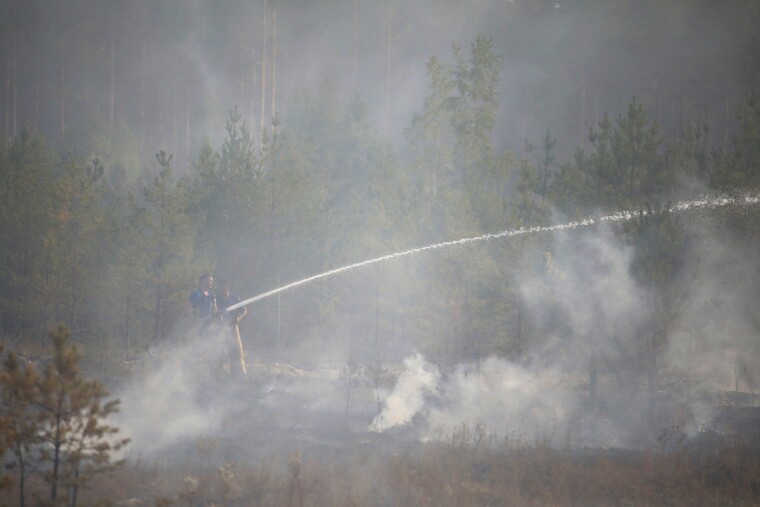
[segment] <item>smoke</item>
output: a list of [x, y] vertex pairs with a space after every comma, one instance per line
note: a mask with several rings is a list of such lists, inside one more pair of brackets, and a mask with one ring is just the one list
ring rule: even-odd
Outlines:
[[[113, 395], [121, 400], [120, 410], [112, 422], [121, 429], [120, 434], [132, 439], [128, 451], [142, 457], [188, 456], [200, 439], [216, 443], [226, 459], [233, 455], [238, 459], [251, 460], [274, 453], [289, 453], [306, 444], [317, 444], [317, 435], [324, 434], [342, 443], [354, 428], [365, 427], [375, 406], [370, 391], [357, 383], [347, 386], [340, 374], [348, 359], [332, 348], [319, 354], [313, 351], [309, 368], [300, 368], [287, 362], [258, 363], [250, 353], [247, 359], [248, 379], [235, 376], [235, 357], [226, 357], [231, 338], [227, 328], [213, 326], [201, 331], [185, 326], [171, 335], [162, 346], [152, 349], [141, 359], [132, 381]], [[346, 388], [351, 389], [347, 418], [346, 413]]]
[[[339, 343], [323, 349], [309, 347], [310, 362], [301, 369], [288, 363], [251, 364], [254, 381], [243, 385], [220, 381], [219, 366], [224, 360], [225, 332], [201, 336], [191, 332], [177, 332], [166, 347], [152, 351], [152, 364], [117, 396], [123, 401], [118, 423], [139, 452], [157, 452], [201, 436], [223, 436], [273, 446], [279, 451], [301, 438], [314, 443], [317, 435], [346, 435], [404, 429], [416, 439], [437, 438], [463, 424], [479, 425], [495, 435], [510, 435], [560, 446], [638, 447], [651, 445], [666, 429], [676, 427], [691, 435], [713, 426], [719, 406], [728, 392], [753, 398], [758, 389], [757, 305], [755, 295], [760, 288], [756, 255], [720, 226], [713, 226], [704, 217], [719, 214], [750, 216], [756, 198], [724, 201], [720, 199], [683, 202], [672, 211], [711, 209], [709, 213], [680, 213], [690, 239], [682, 276], [674, 280], [672, 324], [658, 343], [654, 370], [650, 370], [653, 293], [633, 276], [634, 250], [609, 223], [630, 220], [625, 212], [592, 222], [550, 227], [552, 247], [531, 248], [528, 241], [522, 255], [544, 261], [521, 270], [516, 289], [524, 304], [526, 346], [519, 358], [488, 357], [442, 370], [418, 352], [406, 358], [392, 388], [368, 387], [366, 378], [354, 384], [344, 382], [340, 372], [351, 356], [351, 338], [357, 329], [332, 328], [349, 347], [343, 354]], [[427, 246], [339, 268], [290, 285], [296, 285], [396, 256], [485, 239], [478, 237]], [[542, 231], [522, 230], [499, 233], [507, 237]], [[308, 354], [289, 349], [282, 358]], [[382, 400], [382, 411], [376, 413], [376, 394]], [[653, 374], [657, 385], [647, 385]]]
[[394, 389], [385, 399], [384, 403], [385, 407], [382, 411], [373, 421], [370, 427], [371, 431], [383, 431], [392, 427], [408, 423], [424, 406], [426, 397], [433, 394], [440, 380], [440, 373], [436, 367], [424, 359], [420, 353], [405, 359], [403, 363], [404, 369], [399, 376]]
[[677, 323], [669, 339], [666, 354], [667, 362], [670, 366], [668, 373], [671, 377], [683, 379], [680, 389], [692, 396], [706, 396], [710, 393], [730, 391], [753, 394], [757, 392], [759, 376], [755, 373], [760, 366], [760, 348], [757, 341], [758, 320], [757, 295], [760, 285], [756, 252], [730, 233], [721, 225], [705, 222], [691, 225], [691, 232], [696, 238], [691, 252], [692, 262], [697, 264], [699, 275], [682, 286], [682, 298]]
[[462, 422], [481, 423], [492, 432], [499, 434], [515, 433], [537, 439], [552, 437], [560, 427], [566, 426], [570, 413], [576, 402], [572, 387], [578, 381], [564, 376], [562, 370], [532, 368], [513, 363], [501, 358], [491, 357], [483, 361], [478, 371], [472, 364], [459, 365], [448, 379], [442, 390], [441, 402], [430, 411], [430, 419], [433, 428], [453, 428]]
[[568, 444], [601, 447], [620, 446], [630, 439], [608, 419], [601, 417], [587, 417], [582, 411], [584, 407], [583, 380], [580, 376], [556, 367], [546, 368], [517, 364], [503, 358], [491, 357], [485, 359], [479, 366], [473, 363], [459, 364], [450, 375], [441, 375], [437, 367], [418, 355], [405, 359], [403, 370], [394, 389], [385, 400], [385, 408], [370, 426], [370, 430], [381, 432], [408, 425], [415, 427], [417, 438], [425, 440], [449, 435], [463, 424], [479, 426], [489, 433], [502, 436], [514, 434], [527, 441], [564, 445]]
[[[684, 218], [689, 237], [695, 239], [686, 255], [687, 268], [673, 282], [673, 323], [654, 346], [651, 340], [654, 295], [651, 288], [643, 287], [631, 273], [635, 258], [633, 248], [609, 227], [570, 232], [558, 231], [554, 236], [553, 255], [545, 251], [544, 268], [525, 272], [518, 287], [526, 307], [528, 349], [518, 361], [495, 357], [455, 366], [450, 374], [443, 374], [419, 354], [406, 360], [395, 389], [388, 394], [384, 411], [370, 426], [375, 432], [406, 425], [414, 426], [422, 439], [449, 434], [462, 424], [480, 425], [490, 433], [501, 435], [517, 434], [523, 438], [560, 445], [607, 447], [649, 447], [673, 427], [690, 435], [713, 428], [721, 403], [752, 404], [759, 387], [756, 297], [759, 286], [756, 255], [717, 227], [711, 227], [699, 213]], [[749, 214], [746, 208], [725, 209], [726, 214]], [[526, 255], [538, 257], [543, 252], [531, 251]], [[647, 380], [654, 378], [654, 392]]]
[[224, 334], [221, 330], [213, 329], [208, 333], [201, 334], [187, 330], [183, 333], [178, 333], [161, 348], [151, 349], [143, 367], [144, 371], [120, 392], [116, 393], [121, 402], [121, 410], [115, 421], [125, 435], [132, 439], [132, 450], [142, 453], [162, 451], [182, 441], [217, 432], [221, 426], [224, 412], [218, 409], [224, 400], [221, 392], [214, 392], [219, 386], [219, 373], [225, 357]]

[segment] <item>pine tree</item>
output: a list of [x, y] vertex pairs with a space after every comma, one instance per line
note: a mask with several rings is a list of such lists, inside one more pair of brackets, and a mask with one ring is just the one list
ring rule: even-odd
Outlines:
[[349, 359], [341, 370], [334, 384], [339, 396], [339, 402], [344, 411], [344, 424], [348, 426], [350, 412], [356, 403], [357, 392], [361, 386], [361, 380], [363, 373], [362, 369], [354, 360]]
[[589, 213], [597, 209], [634, 209], [650, 199], [666, 200], [672, 196], [676, 172], [666, 166], [662, 147], [663, 143], [656, 124], [650, 123], [643, 107], [635, 98], [629, 103], [627, 115], [618, 115], [614, 122], [607, 115], [600, 121], [596, 130], [592, 129], [589, 136], [592, 149], [588, 153], [584, 150], [578, 150], [572, 163], [562, 169], [554, 182], [552, 193], [567, 212], [577, 215]]
[[139, 238], [145, 247], [144, 251], [146, 255], [141, 261], [147, 268], [147, 272], [152, 279], [146, 282], [146, 286], [152, 286], [153, 308], [151, 318], [153, 325], [153, 341], [161, 341], [165, 335], [169, 325], [184, 308], [186, 293], [190, 283], [200, 270], [194, 255], [194, 235], [189, 218], [185, 213], [186, 205], [183, 199], [184, 194], [173, 185], [171, 177], [171, 156], [161, 150], [156, 156], [160, 169], [151, 185], [143, 188], [143, 204], [134, 210], [142, 226]]
[[[448, 65], [433, 57], [428, 64], [430, 91], [421, 114], [415, 115], [409, 134], [416, 156], [416, 192], [411, 195], [414, 212], [431, 237], [439, 239], [471, 235], [475, 232], [500, 230], [506, 227], [510, 220], [509, 180], [514, 164], [514, 154], [495, 155], [491, 140], [499, 103], [497, 87], [504, 60], [494, 51], [491, 38], [478, 36], [466, 56], [456, 44], [452, 51], [453, 64]], [[428, 302], [428, 308], [417, 308], [423, 322], [430, 320], [426, 335], [457, 335], [462, 341], [461, 352], [474, 360], [504, 346], [511, 294], [515, 287], [505, 282], [505, 266], [512, 264], [513, 249], [498, 246], [482, 248], [476, 256], [458, 252], [443, 253], [422, 299]], [[438, 313], [447, 313], [453, 322], [445, 329], [437, 329]], [[433, 347], [446, 349], [445, 358], [450, 356], [450, 339], [444, 344], [434, 342]]]
[[91, 165], [82, 165], [72, 161], [66, 164], [61, 178], [56, 182], [55, 197], [61, 218], [52, 239], [57, 251], [53, 258], [60, 292], [68, 294], [59, 319], [65, 320], [72, 329], [83, 331], [90, 322], [84, 322], [83, 315], [87, 301], [86, 296], [94, 293], [94, 280], [98, 279], [97, 273], [101, 232], [103, 215], [100, 211], [104, 190], [102, 185], [104, 168], [98, 159], [94, 159]]
[[198, 241], [196, 250], [214, 260], [223, 271], [228, 272], [236, 259], [230, 255], [240, 243], [249, 241], [252, 234], [257, 231], [257, 226], [264, 211], [262, 191], [262, 155], [257, 152], [252, 134], [236, 109], [229, 112], [226, 124], [227, 136], [217, 152], [208, 142], [202, 148], [193, 166], [193, 173], [181, 182], [187, 216], [191, 216]]
[[429, 95], [425, 98], [422, 112], [413, 114], [411, 126], [407, 133], [416, 157], [416, 166], [420, 169], [416, 176], [417, 192], [421, 194], [425, 205], [417, 213], [423, 213], [431, 208], [438, 198], [440, 191], [451, 183], [451, 171], [453, 167], [451, 148], [452, 142], [451, 112], [452, 98], [455, 82], [450, 75], [450, 69], [433, 55], [427, 63], [427, 73], [429, 81]]
[[642, 332], [645, 339], [643, 344], [645, 361], [644, 368], [648, 401], [648, 419], [652, 438], [657, 437], [654, 433], [656, 427], [655, 395], [659, 389], [658, 380], [658, 372], [663, 367], [660, 363], [661, 355], [667, 345], [667, 341], [673, 329], [680, 304], [683, 300], [685, 286], [678, 281], [688, 277], [681, 276], [684, 266], [684, 254], [688, 240], [678, 219], [668, 211], [671, 203], [659, 204], [655, 201], [654, 205], [640, 211], [631, 236], [635, 253], [631, 269], [632, 273], [647, 290], [648, 295], [651, 299], [648, 305], [648, 317], [646, 325]]
[[555, 155], [552, 153], [557, 141], [551, 138], [550, 131], [548, 128], [545, 134], [541, 139], [541, 154], [537, 153], [536, 147], [526, 140], [526, 144], [525, 151], [531, 155], [539, 164], [537, 179], [534, 185], [534, 192], [539, 195], [542, 204], [547, 200], [553, 177]]
[[[12, 469], [16, 470], [19, 494], [19, 505], [23, 507], [26, 503], [26, 482], [35, 465], [33, 451], [41, 442], [39, 420], [32, 414], [40, 400], [38, 388], [39, 384], [39, 377], [37, 371], [30, 366], [23, 366], [15, 353], [8, 352], [0, 377], [0, 399], [3, 403], [0, 407], [0, 426], [2, 430], [2, 455], [7, 447], [12, 450], [13, 458]], [[8, 485], [12, 478], [3, 475], [0, 479], [0, 487]]]
[[0, 228], [3, 232], [3, 240], [0, 245], [0, 324], [4, 332], [29, 336], [38, 328], [41, 315], [54, 305], [58, 295], [49, 290], [51, 248], [48, 240], [53, 223], [63, 218], [59, 210], [54, 209], [51, 197], [53, 193], [55, 158], [45, 144], [43, 138], [25, 127], [14, 140], [0, 144]]
[[731, 147], [716, 152], [716, 169], [710, 176], [709, 182], [711, 187], [724, 191], [730, 191], [756, 187], [760, 181], [760, 148], [757, 143], [760, 136], [760, 93], [755, 92], [749, 95], [745, 103], [739, 109], [736, 116], [739, 124], [739, 129], [731, 137]]
[[[553, 145], [549, 140], [549, 131], [543, 140], [545, 152], [541, 169], [535, 167], [526, 160], [521, 161], [518, 168], [515, 192], [509, 205], [509, 224], [514, 228], [527, 228], [538, 225], [546, 225], [550, 218], [549, 202], [545, 201], [550, 181], [550, 164], [553, 159], [551, 152]], [[506, 248], [510, 253], [509, 262], [500, 265], [502, 273], [516, 286], [524, 280], [532, 280], [538, 277], [537, 269], [544, 269], [540, 262], [536, 262], [536, 257], [540, 258], [549, 251], [548, 238], [519, 237]], [[514, 323], [512, 327], [514, 336], [513, 354], [520, 358], [528, 349], [528, 314], [523, 297], [517, 290], [511, 294], [514, 304]], [[529, 153], [533, 150], [529, 145]]]
[[491, 136], [495, 124], [498, 107], [498, 93], [496, 88], [503, 65], [503, 58], [494, 52], [492, 39], [479, 35], [472, 44], [469, 59], [465, 59], [459, 47], [455, 45], [453, 49], [454, 66], [453, 73], [458, 93], [454, 99], [452, 121], [456, 133], [455, 144], [455, 164], [463, 170], [466, 184], [480, 171], [484, 171], [491, 162], [490, 158], [493, 151], [491, 144]]
[[20, 505], [24, 506], [26, 499], [26, 480], [30, 471], [38, 471], [50, 488], [48, 500], [38, 497], [38, 503], [56, 505], [63, 503], [72, 507], [76, 506], [79, 488], [94, 476], [112, 470], [123, 461], [113, 461], [113, 456], [128, 443], [128, 439], [117, 438], [118, 429], [105, 422], [118, 408], [119, 400], [106, 400], [108, 393], [99, 382], [85, 379], [81, 374], [78, 365], [80, 356], [76, 348], [69, 344], [70, 334], [66, 326], [60, 325], [49, 334], [53, 347], [53, 356], [43, 372], [37, 372], [30, 364], [23, 368], [14, 353], [9, 353], [0, 376], [0, 395], [3, 401], [1, 419], [4, 430], [3, 443], [11, 447], [15, 465], [18, 469]]
[[81, 376], [78, 364], [80, 356], [76, 349], [68, 343], [71, 333], [61, 324], [49, 333], [53, 348], [53, 359], [41, 375], [38, 386], [40, 399], [37, 405], [39, 414], [40, 434], [42, 445], [40, 452], [41, 461], [50, 465], [42, 476], [50, 486], [50, 501], [55, 504], [61, 495], [60, 488], [68, 488], [69, 505], [76, 506], [79, 487], [96, 474], [109, 470], [122, 462], [111, 462], [112, 455], [128, 443], [128, 439], [113, 439], [118, 429], [105, 424], [105, 420], [118, 409], [118, 400], [103, 401], [109, 394], [99, 382], [87, 380]]

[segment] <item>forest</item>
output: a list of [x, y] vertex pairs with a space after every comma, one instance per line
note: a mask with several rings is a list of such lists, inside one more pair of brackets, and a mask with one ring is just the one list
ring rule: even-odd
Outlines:
[[[0, 0], [0, 340], [4, 364], [0, 377], [0, 447], [7, 465], [0, 487], [2, 503], [48, 505], [127, 501], [116, 505], [288, 505], [753, 504], [759, 502], [760, 276], [760, 31], [760, 4], [754, 1], [514, 0], [380, 0], [170, 0], [166, 1]], [[352, 263], [448, 242], [452, 243], [314, 280], [251, 303], [239, 328], [251, 374], [246, 384], [227, 386], [201, 372], [188, 299], [203, 272], [228, 281], [242, 300]], [[492, 240], [483, 235], [522, 231]]]

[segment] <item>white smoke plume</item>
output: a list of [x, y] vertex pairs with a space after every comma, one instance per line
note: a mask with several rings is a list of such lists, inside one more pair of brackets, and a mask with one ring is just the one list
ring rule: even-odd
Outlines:
[[[545, 258], [545, 267], [525, 272], [517, 287], [525, 306], [526, 348], [519, 360], [491, 357], [454, 367], [445, 374], [419, 352], [407, 358], [392, 390], [379, 393], [384, 407], [376, 417], [374, 394], [361, 391], [352, 394], [349, 411], [334, 387], [341, 359], [324, 351], [322, 361], [315, 356], [306, 371], [283, 364], [261, 376], [266, 382], [231, 395], [206, 372], [209, 362], [221, 361], [222, 338], [174, 338], [175, 346], [155, 353], [157, 364], [116, 396], [123, 400], [119, 424], [134, 443], [133, 449], [159, 450], [201, 435], [231, 435], [238, 423], [252, 439], [264, 428], [281, 432], [282, 443], [292, 440], [293, 431], [300, 435], [337, 426], [381, 432], [406, 427], [419, 438], [432, 438], [463, 423], [481, 424], [493, 434], [518, 434], [528, 440], [551, 441], [553, 445], [608, 447], [649, 445], [657, 435], [643, 430], [647, 425], [646, 369], [647, 327], [652, 298], [631, 273], [633, 249], [597, 219], [597, 228], [585, 223], [564, 224], [545, 231], [522, 230], [503, 232], [498, 237], [555, 231], [552, 253]], [[677, 421], [668, 414], [659, 414], [657, 431], [675, 421], [690, 435], [711, 425], [717, 401], [700, 395], [737, 386], [747, 392], [757, 391], [757, 348], [753, 304], [758, 285], [752, 253], [720, 242], [695, 219], [701, 241], [693, 251], [705, 265], [686, 289], [677, 324], [669, 332], [659, 354], [657, 397], [660, 408], [685, 414]], [[343, 267], [276, 289], [257, 298], [351, 269], [405, 255], [497, 237], [488, 235], [418, 248]], [[703, 200], [684, 203], [697, 209], [720, 207], [733, 202]], [[604, 222], [631, 220], [629, 215], [608, 215]], [[733, 204], [748, 205], [758, 202], [754, 198]], [[245, 417], [234, 414], [245, 403]], [[550, 329], [544, 324], [554, 319], [557, 323]], [[536, 258], [546, 252], [528, 252]]]
[[526, 441], [549, 443], [553, 445], [585, 445], [603, 447], [623, 445], [625, 436], [606, 419], [590, 418], [584, 420], [579, 410], [582, 406], [582, 389], [583, 379], [556, 368], [545, 369], [533, 368], [513, 363], [503, 358], [489, 357], [481, 363], [478, 371], [475, 364], [461, 364], [449, 376], [441, 376], [436, 367], [418, 354], [405, 360], [405, 367], [394, 390], [388, 395], [383, 412], [373, 422], [370, 429], [374, 431], [384, 431], [407, 425], [421, 418], [423, 422], [416, 424], [421, 439], [437, 438], [449, 434], [463, 424], [479, 425], [492, 435], [518, 435]]
[[[650, 394], [648, 384], [653, 293], [640, 285], [632, 273], [634, 249], [611, 230], [605, 227], [554, 235], [553, 255], [547, 254], [545, 269], [525, 275], [520, 282], [520, 293], [527, 307], [528, 349], [518, 362], [490, 356], [476, 364], [459, 364], [450, 375], [440, 375], [436, 367], [418, 356], [407, 361], [396, 389], [387, 398], [393, 400], [373, 426], [380, 430], [407, 424], [415, 418], [424, 420], [423, 436], [441, 435], [440, 428], [450, 431], [462, 424], [483, 424], [488, 432], [502, 435], [516, 433], [527, 439], [551, 440], [553, 444], [603, 447], [648, 446], [674, 428], [690, 436], [714, 427], [721, 403], [753, 404], [760, 387], [760, 375], [756, 374], [760, 352], [757, 342], [756, 294], [759, 286], [756, 256], [696, 216], [686, 222], [693, 242], [685, 262], [698, 263], [674, 281], [677, 315], [671, 317], [673, 323], [657, 344], [654, 394]], [[398, 413], [398, 406], [408, 411], [394, 419], [385, 414]], [[556, 320], [553, 329], [541, 328], [552, 318]], [[754, 204], [756, 199], [746, 199], [740, 204]], [[440, 379], [432, 388], [429, 379]], [[530, 327], [542, 331], [530, 334]]]
[[[631, 275], [632, 250], [605, 227], [571, 234], [560, 232], [556, 237], [556, 258], [547, 257], [547, 271], [526, 276], [520, 282], [520, 292], [531, 318], [529, 326], [538, 327], [553, 313], [559, 313], [562, 325], [539, 341], [529, 341], [526, 355], [517, 363], [504, 358], [488, 357], [476, 364], [459, 364], [448, 376], [441, 376], [436, 367], [418, 356], [407, 360], [396, 388], [387, 398], [392, 401], [372, 426], [380, 430], [407, 423], [418, 413], [425, 421], [424, 438], [444, 434], [462, 424], [481, 424], [490, 433], [499, 435], [516, 434], [525, 440], [548, 442], [553, 444], [604, 447], [636, 445], [644, 414], [642, 394], [636, 386], [641, 373], [635, 359], [644, 344], [636, 333], [645, 318], [644, 305], [646, 294]], [[592, 365], [600, 379], [594, 387], [594, 403], [590, 402]], [[430, 386], [430, 379], [441, 379], [435, 386]], [[399, 406], [407, 411], [399, 416]]]
[[120, 392], [116, 393], [121, 402], [121, 409], [116, 420], [124, 435], [132, 439], [131, 450], [138, 453], [161, 451], [181, 441], [216, 432], [220, 427], [224, 412], [215, 409], [214, 404], [218, 398], [212, 390], [219, 382], [218, 375], [224, 356], [223, 336], [221, 332], [214, 332], [201, 336], [193, 332], [188, 332], [180, 338], [176, 336], [171, 340], [172, 344], [149, 352], [151, 359], [143, 365], [144, 373], [137, 372], [135, 379]]
[[753, 404], [760, 385], [760, 345], [758, 341], [758, 292], [760, 284], [757, 251], [728, 234], [720, 223], [701, 223], [691, 227], [692, 233], [697, 226], [692, 254], [700, 275], [684, 284], [678, 318], [668, 339], [665, 355], [669, 367], [666, 373], [682, 395], [690, 399], [698, 428], [710, 427], [711, 417], [716, 410], [705, 410], [706, 405], [727, 404]]
[[453, 428], [462, 423], [482, 423], [489, 431], [499, 434], [517, 433], [534, 439], [552, 438], [559, 428], [567, 424], [569, 413], [575, 405], [577, 379], [563, 375], [561, 371], [531, 369], [496, 357], [489, 357], [481, 364], [479, 373], [470, 365], [459, 365], [442, 388], [441, 402], [430, 411], [430, 421], [433, 427]]
[[424, 406], [426, 397], [430, 396], [435, 390], [440, 380], [440, 374], [436, 366], [425, 360], [421, 353], [405, 359], [403, 363], [405, 369], [399, 377], [393, 390], [385, 399], [385, 408], [374, 420], [370, 426], [371, 431], [383, 431], [392, 427], [408, 423]]

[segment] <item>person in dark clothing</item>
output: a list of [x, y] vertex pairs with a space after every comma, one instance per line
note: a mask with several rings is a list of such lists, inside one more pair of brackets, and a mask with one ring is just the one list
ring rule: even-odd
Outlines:
[[208, 274], [204, 274], [199, 277], [199, 287], [190, 295], [189, 300], [192, 312], [194, 316], [200, 319], [208, 319], [216, 314], [218, 310], [216, 302], [216, 297], [212, 290], [214, 283], [213, 275]]
[[247, 315], [247, 307], [242, 307], [229, 312], [225, 312], [227, 308], [240, 302], [242, 300], [237, 295], [230, 293], [230, 283], [226, 280], [220, 280], [218, 287], [218, 293], [216, 296], [216, 304], [225, 322], [229, 322], [230, 325], [235, 325]]
[[[216, 299], [216, 303], [219, 310], [219, 314], [223, 322], [231, 328], [231, 335], [230, 339], [225, 341], [227, 352], [227, 356], [230, 363], [230, 369], [243, 378], [247, 377], [244, 351], [238, 325], [241, 319], [247, 315], [247, 307], [242, 307], [228, 312], [226, 309], [242, 301], [238, 296], [230, 293], [230, 283], [226, 280], [219, 281], [219, 291]], [[233, 360], [237, 355], [238, 361]]]

